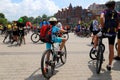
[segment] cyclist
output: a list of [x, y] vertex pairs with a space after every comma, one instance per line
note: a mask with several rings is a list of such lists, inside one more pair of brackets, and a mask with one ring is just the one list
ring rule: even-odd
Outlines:
[[50, 24], [44, 17], [41, 23], [40, 21], [40, 28], [44, 25], [49, 25]]
[[117, 56], [114, 57], [115, 60], [120, 60], [120, 11], [119, 14], [119, 19], [118, 32], [117, 36], [118, 40], [117, 42], [118, 44], [118, 49]]
[[[118, 23], [117, 20], [114, 19], [118, 17], [116, 17], [117, 15], [117, 13], [114, 8], [115, 8], [115, 1], [109, 1], [105, 3], [105, 6], [108, 8], [102, 12], [100, 16], [100, 22], [102, 29], [103, 27], [103, 31], [104, 31], [108, 34], [112, 35], [112, 37], [108, 37], [109, 47], [109, 62], [107, 66], [106, 65], [107, 70], [111, 71], [111, 67], [114, 55], [114, 46], [116, 35], [116, 28]], [[114, 21], [116, 22], [113, 22]]]
[[20, 33], [22, 36], [23, 41], [24, 39], [24, 45], [26, 43], [25, 40], [25, 36], [24, 38], [25, 34], [24, 36], [24, 30], [25, 24], [23, 23], [23, 19], [21, 18], [19, 18], [18, 22], [17, 20], [18, 32], [18, 37]]
[[[60, 32], [66, 32], [66, 30], [61, 29], [56, 26], [57, 22], [57, 19], [55, 17], [51, 17], [49, 20], [50, 24], [52, 27], [52, 41], [56, 43], [61, 43], [59, 51], [61, 53], [62, 48], [63, 48], [66, 41], [66, 39], [59, 37], [56, 36], [55, 33]], [[51, 43], [46, 43], [46, 48], [49, 49], [51, 48]]]
[[3, 44], [7, 38], [8, 36], [9, 38], [9, 42], [11, 42], [12, 38], [12, 25], [10, 24], [7, 25], [7, 30], [6, 35], [3, 41]]
[[98, 17], [94, 17], [92, 23], [93, 28], [92, 31], [93, 35], [92, 40], [92, 44], [94, 44], [93, 49], [93, 53], [95, 53], [97, 44], [98, 38], [96, 34], [99, 32], [99, 24], [97, 18]]
[[13, 40], [16, 41], [18, 40], [18, 31], [17, 22], [15, 21], [13, 21], [13, 26], [12, 24], [13, 28], [12, 27], [13, 31]]

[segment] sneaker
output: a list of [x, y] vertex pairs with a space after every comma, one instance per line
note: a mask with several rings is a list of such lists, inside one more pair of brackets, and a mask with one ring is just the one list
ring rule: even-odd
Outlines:
[[118, 56], [114, 57], [115, 60], [120, 60], [120, 57]]
[[111, 71], [111, 66], [107, 65], [106, 67], [108, 71]]

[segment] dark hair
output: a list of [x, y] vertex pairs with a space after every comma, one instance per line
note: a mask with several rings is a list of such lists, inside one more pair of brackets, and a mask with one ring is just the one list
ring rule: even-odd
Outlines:
[[109, 1], [105, 3], [105, 6], [108, 8], [114, 8], [115, 6], [115, 1]]

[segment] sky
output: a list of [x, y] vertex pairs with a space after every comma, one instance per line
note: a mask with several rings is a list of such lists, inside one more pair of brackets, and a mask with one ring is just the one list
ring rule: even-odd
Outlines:
[[[67, 8], [69, 5], [71, 3], [73, 7], [78, 6], [82, 6], [83, 9], [87, 9], [89, 5], [93, 4], [94, 3], [99, 4], [103, 4], [109, 0], [0, 0], [0, 13], [3, 13], [5, 16], [9, 21], [16, 20], [22, 16], [34, 17], [41, 16], [44, 14], [48, 15], [49, 16], [54, 15], [52, 14], [57, 13], [57, 11], [62, 9], [63, 8]], [[120, 1], [120, 0], [114, 0], [116, 1]]]

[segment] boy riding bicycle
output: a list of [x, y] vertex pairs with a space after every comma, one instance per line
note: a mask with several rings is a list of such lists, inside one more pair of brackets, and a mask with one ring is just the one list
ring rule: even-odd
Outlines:
[[[52, 27], [52, 32], [51, 36], [52, 38], [52, 42], [57, 43], [61, 43], [59, 51], [60, 53], [62, 49], [65, 44], [66, 40], [66, 39], [56, 36], [56, 33], [60, 32], [64, 33], [68, 31], [61, 29], [56, 26], [57, 22], [57, 19], [55, 17], [51, 17], [49, 20], [50, 24]], [[50, 49], [51, 47], [51, 43], [46, 43], [46, 49]]]

